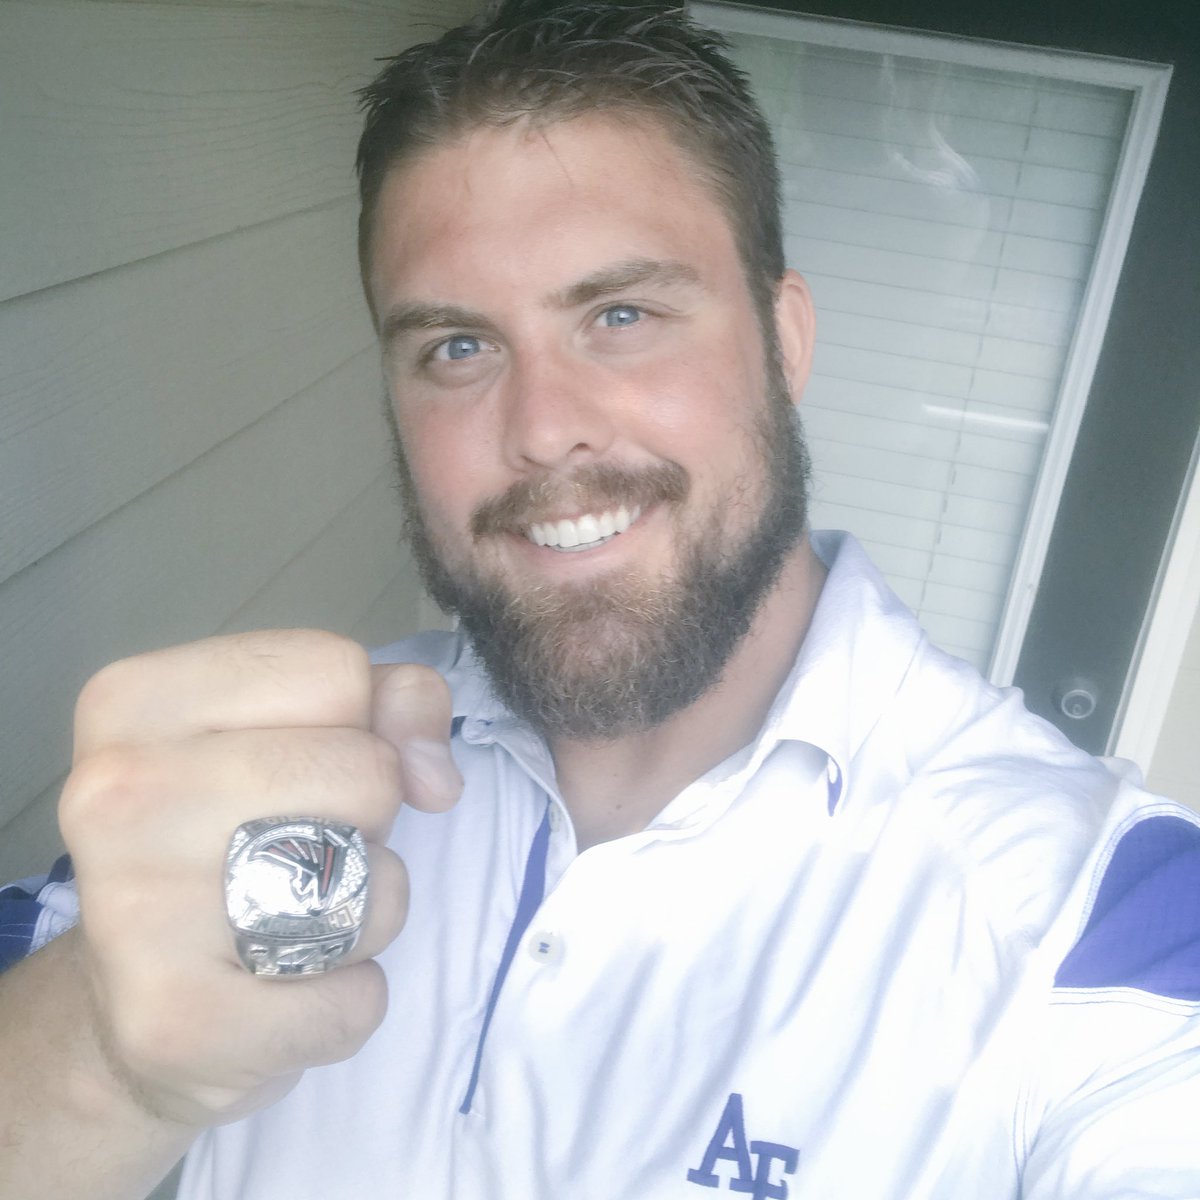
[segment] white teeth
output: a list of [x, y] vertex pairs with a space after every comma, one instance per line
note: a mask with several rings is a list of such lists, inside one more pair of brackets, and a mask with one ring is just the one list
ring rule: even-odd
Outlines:
[[525, 533], [528, 539], [538, 546], [547, 546], [561, 550], [588, 549], [604, 543], [612, 537], [627, 530], [640, 516], [642, 508], [636, 507], [631, 511], [622, 505], [615, 511], [607, 511], [599, 515], [587, 514], [572, 520], [567, 519], [535, 523], [529, 526]]
[[556, 528], [557, 534], [557, 545], [563, 548], [570, 548], [579, 544], [584, 539], [580, 537], [576, 522], [564, 519], [559, 521]]
[[602, 537], [598, 520], [590, 514], [581, 517], [575, 523], [579, 544], [583, 544], [598, 541]]

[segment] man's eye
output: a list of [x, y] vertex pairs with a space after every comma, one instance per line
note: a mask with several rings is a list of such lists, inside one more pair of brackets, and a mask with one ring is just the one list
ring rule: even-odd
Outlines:
[[641, 310], [634, 306], [628, 305], [620, 305], [606, 309], [602, 315], [603, 324], [608, 327], [623, 327], [632, 325], [641, 320], [642, 315]]
[[466, 335], [458, 335], [450, 338], [441, 343], [435, 348], [433, 357], [441, 360], [457, 361], [472, 357], [480, 352], [482, 348], [482, 344], [479, 338]]

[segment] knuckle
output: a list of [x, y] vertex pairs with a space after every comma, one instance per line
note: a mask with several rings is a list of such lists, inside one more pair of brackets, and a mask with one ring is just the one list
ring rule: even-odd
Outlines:
[[82, 740], [81, 735], [97, 724], [103, 725], [109, 714], [123, 705], [131, 690], [137, 685], [145, 655], [116, 660], [102, 667], [85, 682], [78, 695], [75, 707], [75, 725], [78, 740]]
[[369, 656], [365, 648], [359, 643], [345, 636], [324, 632], [321, 635], [327, 652], [332, 661], [331, 669], [343, 676], [358, 690], [364, 690], [369, 686], [370, 670]]
[[76, 763], [66, 781], [60, 798], [59, 819], [64, 838], [70, 843], [73, 836], [90, 834], [92, 830], [114, 831], [142, 818], [149, 798], [155, 794], [154, 779], [155, 772], [146, 753], [132, 745], [111, 745], [98, 748]]
[[420, 664], [396, 664], [383, 668], [377, 684], [374, 714], [375, 726], [393, 741], [419, 731], [428, 736], [439, 736], [449, 727], [452, 711], [451, 693], [445, 678], [434, 669]]
[[420, 696], [424, 703], [450, 705], [451, 697], [449, 686], [443, 676], [433, 668], [423, 664], [407, 663], [396, 666], [393, 670], [391, 685], [398, 690], [408, 690]]

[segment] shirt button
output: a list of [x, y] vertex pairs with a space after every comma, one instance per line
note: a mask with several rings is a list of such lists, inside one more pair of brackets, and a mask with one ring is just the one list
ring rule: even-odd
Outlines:
[[559, 832], [563, 824], [563, 816], [561, 811], [557, 804], [551, 802], [548, 811], [548, 821], [550, 830], [555, 833]]
[[531, 935], [527, 941], [527, 951], [534, 960], [543, 964], [556, 963], [562, 959], [564, 951], [564, 944], [561, 935], [548, 931], [538, 931]]

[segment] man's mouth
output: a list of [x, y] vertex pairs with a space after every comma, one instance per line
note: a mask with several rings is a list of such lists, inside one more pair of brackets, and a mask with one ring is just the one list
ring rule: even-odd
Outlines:
[[597, 514], [585, 514], [577, 518], [533, 523], [525, 529], [525, 536], [536, 545], [562, 551], [576, 552], [595, 548], [627, 530], [641, 516], [641, 505], [629, 509], [623, 505], [616, 509]]

